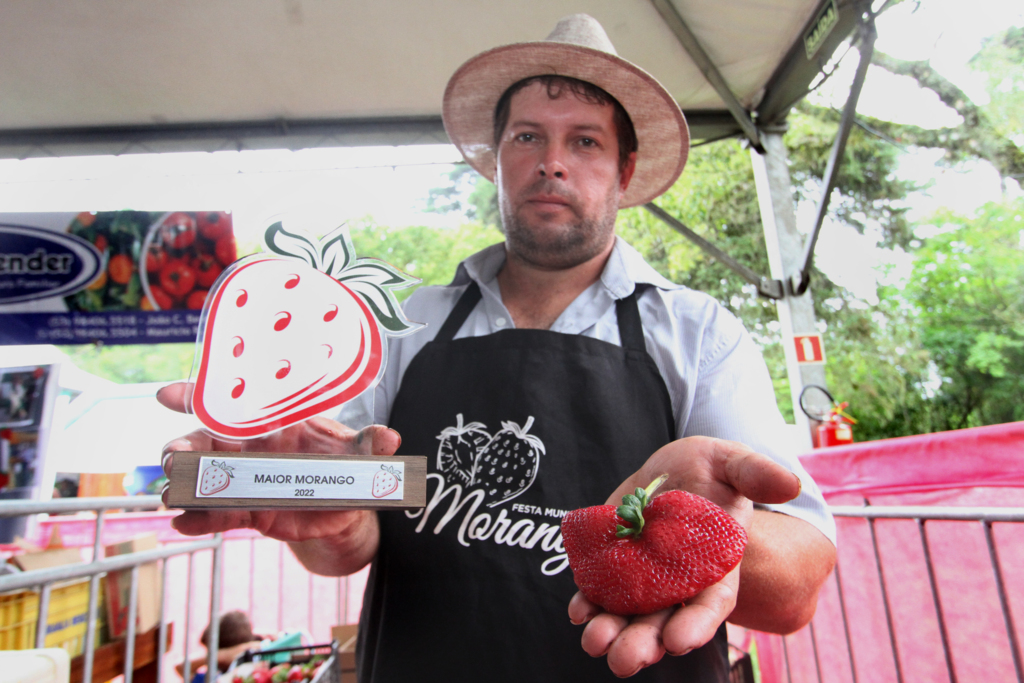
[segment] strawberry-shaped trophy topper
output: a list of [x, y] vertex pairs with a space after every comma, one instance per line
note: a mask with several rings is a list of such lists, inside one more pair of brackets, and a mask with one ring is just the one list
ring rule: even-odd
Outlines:
[[380, 259], [357, 258], [344, 225], [318, 241], [288, 232], [277, 222], [264, 232], [265, 252], [236, 261], [213, 286], [204, 307], [200, 324], [192, 410], [211, 433], [227, 439], [247, 439], [263, 436], [319, 414], [351, 400], [378, 382], [386, 363], [386, 336], [404, 336], [422, 327], [406, 319], [392, 292], [418, 282]]

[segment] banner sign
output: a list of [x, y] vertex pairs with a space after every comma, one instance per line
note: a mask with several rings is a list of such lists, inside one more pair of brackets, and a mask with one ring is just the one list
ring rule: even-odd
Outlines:
[[230, 213], [214, 211], [152, 212], [127, 210], [106, 212], [0, 214], [0, 344], [136, 344], [195, 341], [205, 297], [225, 267], [236, 260], [237, 254]]

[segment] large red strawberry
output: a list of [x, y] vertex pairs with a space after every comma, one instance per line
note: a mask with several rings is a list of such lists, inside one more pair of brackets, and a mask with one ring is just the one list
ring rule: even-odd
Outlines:
[[538, 436], [527, 433], [534, 421], [533, 417], [529, 416], [524, 426], [520, 427], [516, 422], [502, 421], [503, 429], [495, 434], [487, 445], [478, 452], [474, 467], [473, 484], [484, 489], [488, 507], [493, 507], [517, 496], [529, 488], [535, 479], [539, 464], [540, 455], [545, 453], [544, 444]]
[[463, 415], [458, 413], [456, 427], [446, 427], [437, 438], [440, 442], [437, 454], [437, 470], [446, 476], [450, 475], [449, 480], [467, 486], [472, 482], [474, 466], [478, 452], [491, 440], [491, 436], [483, 423], [475, 422], [463, 425]]
[[229, 466], [225, 461], [219, 461], [213, 460], [203, 471], [200, 480], [199, 491], [201, 495], [212, 495], [226, 489], [230, 485], [230, 480], [234, 477], [233, 473], [233, 467]]
[[266, 434], [314, 416], [352, 399], [377, 382], [387, 360], [383, 333], [398, 337], [419, 327], [406, 321], [391, 290], [414, 282], [389, 265], [372, 259], [356, 259], [347, 232], [339, 230], [315, 244], [303, 237], [285, 232], [279, 223], [268, 229], [265, 240], [269, 248], [281, 256], [258, 255], [236, 262], [208, 296], [201, 331], [201, 346], [192, 409], [210, 431], [229, 438], [251, 438]]
[[746, 532], [730, 515], [709, 500], [683, 491], [672, 490], [651, 499], [652, 492], [666, 479], [663, 475], [646, 489], [637, 488], [635, 493], [623, 496], [623, 506], [603, 505], [570, 511], [563, 519], [561, 527], [564, 545], [576, 584], [589, 600], [618, 615], [648, 614], [684, 602], [721, 579], [740, 562], [746, 542]]

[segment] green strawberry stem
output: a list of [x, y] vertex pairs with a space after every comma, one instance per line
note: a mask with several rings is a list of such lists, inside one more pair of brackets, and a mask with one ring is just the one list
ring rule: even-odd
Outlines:
[[668, 479], [668, 474], [663, 474], [648, 485], [647, 489], [636, 488], [634, 494], [628, 494], [623, 497], [623, 505], [617, 507], [616, 512], [620, 518], [632, 525], [628, 527], [620, 524], [616, 526], [616, 534], [617, 538], [639, 537], [644, 526], [643, 510], [649, 503], [655, 490]]

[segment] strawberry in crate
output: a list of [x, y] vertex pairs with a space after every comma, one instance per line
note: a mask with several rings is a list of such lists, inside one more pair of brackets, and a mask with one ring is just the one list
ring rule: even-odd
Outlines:
[[246, 439], [265, 435], [332, 409], [359, 395], [378, 381], [386, 363], [386, 337], [407, 335], [421, 326], [406, 319], [393, 292], [417, 281], [381, 260], [358, 258], [344, 226], [317, 241], [285, 230], [280, 222], [267, 229], [264, 239], [268, 251], [237, 261], [222, 274], [206, 298], [200, 334], [192, 409], [209, 431], [223, 438]]
[[255, 662], [239, 666], [233, 672], [219, 677], [218, 683], [313, 683], [328, 658], [324, 655], [314, 655], [308, 662], [300, 663], [283, 663], [275, 665], [271, 665], [266, 662]]

